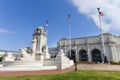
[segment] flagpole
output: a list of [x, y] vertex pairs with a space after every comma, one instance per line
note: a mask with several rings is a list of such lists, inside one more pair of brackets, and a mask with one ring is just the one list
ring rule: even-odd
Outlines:
[[100, 8], [96, 8], [98, 9], [99, 17], [99, 23], [101, 35], [102, 45], [103, 52], [102, 57], [103, 58], [102, 61], [104, 64], [104, 57], [106, 54], [105, 48], [104, 37], [102, 29], [101, 19], [101, 15]]
[[[48, 41], [48, 21], [47, 19], [45, 25], [46, 37], [46, 44], [45, 42], [46, 46], [46, 53], [44, 55], [44, 61], [47, 57], [48, 58], [47, 52], [48, 50], [48, 45], [47, 47]], [[46, 56], [46, 57], [45, 58], [45, 56]]]
[[[47, 20], [45, 25], [46, 27], [46, 36], [48, 39], [48, 20]], [[46, 46], [48, 42], [46, 39]]]
[[70, 56], [69, 56], [71, 59], [71, 33], [70, 24], [71, 20], [70, 19], [71, 15], [69, 13], [68, 18], [68, 34], [69, 44]]

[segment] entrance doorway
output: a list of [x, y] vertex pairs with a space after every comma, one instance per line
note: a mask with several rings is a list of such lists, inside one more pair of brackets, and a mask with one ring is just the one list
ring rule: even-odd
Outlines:
[[71, 60], [75, 60], [75, 51], [73, 50], [71, 50], [71, 54], [69, 51], [68, 55], [70, 59]]
[[79, 60], [82, 61], [88, 61], [88, 57], [87, 52], [86, 50], [80, 50], [79, 53]]
[[102, 60], [101, 54], [100, 50], [97, 49], [93, 49], [91, 53], [92, 53], [92, 62], [98, 63], [99, 61], [101, 64]]

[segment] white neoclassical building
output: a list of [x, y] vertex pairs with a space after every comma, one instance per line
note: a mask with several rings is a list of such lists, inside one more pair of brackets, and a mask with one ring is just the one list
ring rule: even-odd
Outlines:
[[104, 33], [103, 36], [104, 38], [105, 52], [104, 54], [103, 51], [104, 53], [103, 48], [101, 37], [101, 35], [96, 36], [92, 36], [79, 38], [73, 38], [70, 40], [71, 44], [71, 47], [69, 47], [69, 39], [64, 38], [59, 40], [58, 45], [57, 43], [57, 48], [49, 48], [49, 53], [50, 53], [52, 57], [56, 56], [57, 52], [57, 49], [63, 49], [64, 52], [66, 56], [70, 58], [70, 59], [74, 59], [76, 55], [76, 60], [79, 61], [80, 61], [97, 62], [95, 63], [100, 62], [111, 62], [109, 61], [119, 62], [120, 60], [120, 36], [109, 34], [111, 33]]

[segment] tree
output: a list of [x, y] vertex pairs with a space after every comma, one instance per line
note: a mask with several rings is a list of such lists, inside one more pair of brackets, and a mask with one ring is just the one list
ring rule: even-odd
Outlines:
[[3, 59], [3, 56], [0, 56], [0, 63]]

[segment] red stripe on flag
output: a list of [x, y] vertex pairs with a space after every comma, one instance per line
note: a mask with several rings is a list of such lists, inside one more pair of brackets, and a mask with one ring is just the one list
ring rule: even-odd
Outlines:
[[99, 12], [100, 17], [101, 16], [104, 16], [104, 13], [103, 12]]

